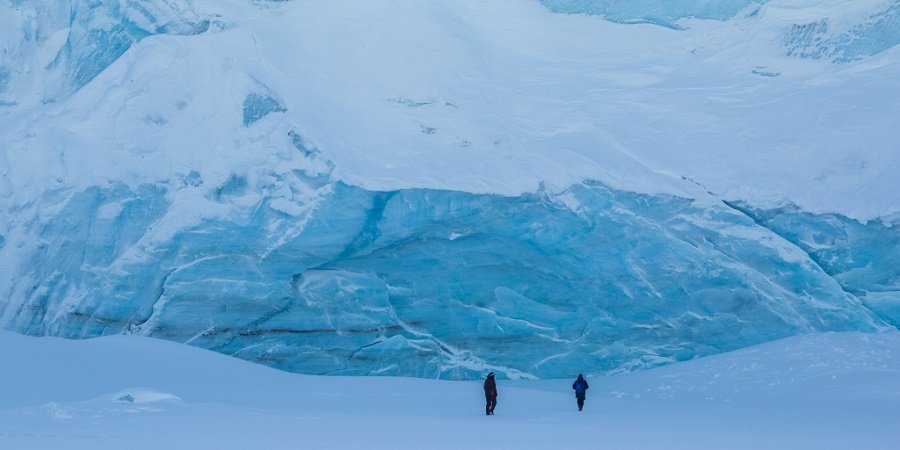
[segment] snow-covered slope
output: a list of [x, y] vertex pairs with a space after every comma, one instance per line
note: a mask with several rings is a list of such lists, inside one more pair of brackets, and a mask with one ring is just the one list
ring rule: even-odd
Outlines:
[[0, 385], [8, 387], [0, 398], [0, 447], [20, 449], [64, 448], [68, 449], [125, 448], [134, 449], [329, 448], [521, 448], [722, 448], [739, 449], [848, 448], [887, 449], [897, 446], [893, 429], [900, 410], [900, 393], [896, 381], [900, 371], [900, 337], [897, 332], [882, 334], [841, 333], [800, 336], [738, 351], [624, 376], [590, 378], [585, 411], [577, 412], [570, 379], [499, 383], [499, 402], [494, 417], [485, 417], [480, 382], [458, 382], [386, 377], [320, 377], [289, 374], [182, 345], [128, 335], [79, 341], [27, 337], [0, 331], [0, 359], [7, 363], [0, 373]]
[[473, 377], [489, 366], [511, 377], [561, 376], [577, 366], [596, 373], [655, 366], [810, 331], [885, 329], [900, 323], [899, 154], [898, 2], [881, 0], [669, 2], [539, 1], [185, 1], [1, 1], [0, 9], [0, 325], [20, 332], [78, 337], [131, 332], [178, 340], [292, 370], [305, 372]]
[[[797, 203], [806, 210], [836, 212], [864, 220], [900, 211], [891, 174], [897, 172], [897, 77], [898, 9], [894, 1], [774, 1], [727, 21], [686, 19], [686, 15], [723, 19], [755, 2], [648, 2], [667, 6], [666, 20], [680, 19], [682, 31], [651, 25], [621, 25], [590, 16], [554, 14], [529, 0], [400, 3], [376, 1], [209, 2], [197, 0], [124, 2], [7, 2], [4, 7], [4, 132], [8, 171], [5, 190], [29, 200], [39, 188], [93, 185], [101, 181], [160, 182], [197, 169], [208, 185], [221, 185], [235, 172], [251, 171], [288, 146], [286, 131], [302, 132], [335, 163], [340, 179], [376, 191], [418, 187], [510, 194], [533, 192], [541, 181], [563, 188], [591, 177], [631, 191], [694, 194], [679, 178], [690, 177], [725, 199]], [[608, 14], [621, 19], [660, 12], [652, 4]], [[584, 11], [604, 11], [599, 1], [584, 1]], [[45, 150], [25, 157], [19, 154], [28, 148]]]

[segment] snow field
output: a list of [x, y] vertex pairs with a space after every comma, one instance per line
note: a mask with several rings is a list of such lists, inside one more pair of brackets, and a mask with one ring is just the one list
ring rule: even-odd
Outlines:
[[109, 449], [370, 448], [749, 448], [784, 448], [881, 449], [896, 448], [892, 429], [900, 412], [900, 333], [836, 333], [799, 336], [738, 351], [623, 376], [592, 378], [584, 412], [578, 413], [569, 380], [499, 381], [497, 416], [484, 417], [480, 381], [444, 381], [386, 377], [320, 377], [285, 373], [188, 346], [133, 336], [115, 336], [82, 341], [29, 337], [0, 331], [0, 357], [6, 364], [0, 375], [0, 447], [20, 449]]

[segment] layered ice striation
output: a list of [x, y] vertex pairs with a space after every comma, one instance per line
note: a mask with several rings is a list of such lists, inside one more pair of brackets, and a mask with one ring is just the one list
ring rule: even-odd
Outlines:
[[[883, 239], [897, 239], [898, 228], [781, 211], [755, 214], [729, 204], [702, 208], [683, 198], [630, 193], [587, 182], [558, 193], [541, 192], [513, 197], [422, 189], [375, 192], [338, 182], [317, 187], [320, 196], [300, 215], [289, 215], [264, 196], [257, 204], [236, 206], [247, 190], [261, 190], [236, 174], [223, 186], [183, 185], [176, 188], [203, 190], [214, 201], [232, 204], [236, 215], [195, 224], [164, 239], [145, 239], [169, 206], [168, 189], [150, 185], [134, 189], [119, 185], [76, 192], [52, 218], [32, 230], [36, 244], [4, 296], [3, 326], [30, 334], [51, 334], [77, 338], [126, 332], [143, 334], [188, 343], [292, 371], [320, 374], [395, 375], [454, 378], [475, 378], [489, 368], [509, 377], [562, 377], [578, 371], [605, 373], [635, 370], [716, 353], [804, 332], [838, 330], [878, 330], [887, 325], [856, 297], [868, 285], [896, 286], [898, 268], [881, 264], [897, 257]], [[831, 253], [813, 245], [833, 244]], [[847, 235], [866, 236], [855, 241], [840, 238]], [[793, 235], [779, 228], [787, 223]]]
[[814, 215], [800, 210], [793, 206], [770, 210], [753, 209], [746, 206], [732, 205], [743, 211], [760, 224], [800, 247], [827, 273], [840, 283], [844, 290], [862, 299], [865, 304], [895, 326], [900, 326], [900, 254], [900, 227], [876, 221], [862, 223], [837, 214]]
[[743, 11], [752, 12], [768, 0], [682, 0], [678, 1], [666, 0], [632, 0], [628, 1], [610, 0], [540, 0], [542, 4], [554, 12], [591, 14], [602, 16], [608, 20], [621, 23], [649, 23], [676, 29], [680, 29], [679, 20], [690, 18], [724, 20], [734, 17]]

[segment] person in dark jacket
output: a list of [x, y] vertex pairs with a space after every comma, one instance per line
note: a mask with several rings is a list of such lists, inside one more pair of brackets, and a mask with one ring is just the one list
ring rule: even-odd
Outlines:
[[584, 403], [586, 396], [586, 390], [590, 387], [582, 374], [579, 374], [578, 377], [571, 387], [575, 390], [578, 408], [579, 411], [582, 411]]
[[494, 409], [497, 403], [497, 390], [494, 372], [490, 372], [487, 377], [483, 384], [486, 401], [486, 415], [494, 415]]

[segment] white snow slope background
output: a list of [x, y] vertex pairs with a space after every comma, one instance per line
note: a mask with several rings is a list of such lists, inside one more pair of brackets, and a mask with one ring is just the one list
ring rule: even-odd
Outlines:
[[[513, 195], [536, 190], [540, 182], [558, 190], [591, 178], [621, 189], [650, 193], [672, 193], [703, 201], [707, 189], [718, 198], [749, 201], [757, 206], [795, 204], [810, 212], [834, 212], [865, 221], [898, 213], [898, 109], [897, 4], [888, 0], [798, 0], [701, 2], [740, 12], [728, 20], [678, 19], [679, 30], [653, 24], [620, 24], [592, 15], [555, 13], [532, 0], [401, 2], [380, 1], [192, 1], [109, 3], [95, 11], [84, 2], [3, 2], [0, 90], [2, 193], [5, 205], [24, 203], [50, 187], [73, 189], [117, 180], [131, 185], [169, 180], [197, 169], [207, 185], [223, 185], [234, 172], [261, 177], [265, 167], [303, 164], [279, 154], [283, 133], [296, 128], [334, 163], [336, 178], [368, 189], [431, 188]], [[277, 101], [252, 127], [242, 113], [248, 92]], [[117, 13], [128, 17], [125, 38], [105, 42], [94, 34], [116, 25]], [[189, 221], [197, 207], [213, 208], [201, 199], [181, 198], [172, 213]], [[549, 5], [604, 3], [546, 1]]]

